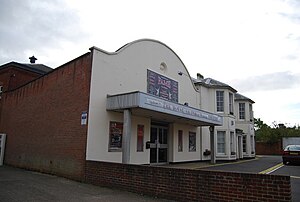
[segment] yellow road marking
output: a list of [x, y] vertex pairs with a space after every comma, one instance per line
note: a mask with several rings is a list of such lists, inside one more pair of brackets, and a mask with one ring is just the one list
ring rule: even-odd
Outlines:
[[280, 168], [284, 166], [283, 163], [279, 163], [281, 164], [278, 164], [274, 166], [263, 171], [259, 172], [259, 174], [269, 174]]

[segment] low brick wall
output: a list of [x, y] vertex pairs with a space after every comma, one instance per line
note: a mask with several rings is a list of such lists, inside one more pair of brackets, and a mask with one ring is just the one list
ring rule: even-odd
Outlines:
[[156, 167], [137, 165], [129, 165], [114, 163], [86, 161], [86, 182], [102, 186], [117, 188], [143, 194], [180, 201], [275, 201], [291, 201], [291, 190], [290, 177], [286, 176], [282, 176], [255, 174], [236, 173], [213, 171], [209, 171], [160, 167]]

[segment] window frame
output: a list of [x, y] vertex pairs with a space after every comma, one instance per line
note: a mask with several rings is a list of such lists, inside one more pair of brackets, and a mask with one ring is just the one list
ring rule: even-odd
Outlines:
[[183, 130], [178, 130], [178, 152], [183, 152]]
[[196, 152], [197, 148], [196, 133], [197, 132], [189, 132], [189, 152]]
[[140, 124], [138, 124], [137, 127], [137, 150], [135, 151], [140, 152], [144, 152], [144, 125]]
[[224, 91], [217, 90], [216, 93], [216, 111], [219, 112], [224, 112]]
[[246, 104], [244, 103], [239, 103], [239, 119], [241, 120], [245, 120], [246, 116], [246, 110], [245, 107], [246, 109]]
[[230, 152], [233, 153], [231, 152], [236, 152], [235, 144], [235, 140], [234, 133], [233, 131], [230, 131]]
[[[226, 131], [217, 131], [217, 154], [225, 155], [226, 153]], [[221, 134], [223, 136], [222, 140], [223, 138], [223, 142], [218, 141], [222, 138], [218, 138], [220, 137]], [[222, 151], [220, 151], [220, 148], [222, 148]]]
[[234, 93], [229, 92], [229, 114], [234, 115], [234, 102], [233, 99], [234, 101], [233, 96], [234, 98], [233, 94]]
[[243, 152], [243, 153], [247, 153], [247, 137], [245, 134], [242, 138]]

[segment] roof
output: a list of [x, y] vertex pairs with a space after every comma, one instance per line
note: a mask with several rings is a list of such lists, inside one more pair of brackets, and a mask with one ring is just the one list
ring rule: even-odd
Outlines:
[[249, 98], [238, 93], [236, 93], [235, 96], [235, 100], [238, 101], [249, 101], [251, 103], [256, 103], [254, 101]]
[[42, 75], [47, 73], [53, 70], [53, 69], [45, 65], [41, 64], [35, 64], [37, 63], [29, 64], [13, 62], [11, 62], [0, 66], [0, 70], [3, 69], [13, 66], [18, 68], [33, 72], [37, 73]]
[[204, 79], [193, 79], [194, 83], [197, 84], [202, 85], [209, 88], [217, 88], [228, 89], [234, 92], [237, 92], [237, 90], [233, 88], [229, 85], [224, 83], [211, 78], [206, 78]]

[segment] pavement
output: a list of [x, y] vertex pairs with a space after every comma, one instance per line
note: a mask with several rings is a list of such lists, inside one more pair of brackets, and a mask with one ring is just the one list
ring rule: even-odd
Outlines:
[[0, 166], [0, 202], [20, 202], [18, 201], [26, 202], [32, 202], [39, 201], [37, 202], [60, 201], [70, 201], [75, 202], [80, 201], [87, 201], [91, 202], [95, 201], [108, 202], [125, 202], [129, 201], [142, 202], [168, 202], [169, 200], [160, 199], [119, 190], [101, 187], [69, 180], [64, 178], [25, 170], [6, 166]]

